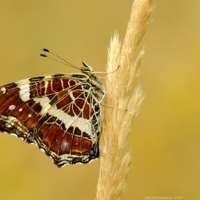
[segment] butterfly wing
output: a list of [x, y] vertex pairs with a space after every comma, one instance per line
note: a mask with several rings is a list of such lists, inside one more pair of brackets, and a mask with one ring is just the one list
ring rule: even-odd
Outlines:
[[35, 77], [17, 82], [8, 84], [0, 87], [0, 99], [1, 103], [0, 108], [0, 131], [16, 135], [22, 138], [29, 143], [35, 143], [46, 152], [45, 153], [53, 158], [54, 162], [58, 166], [62, 166], [66, 164], [74, 164], [78, 162], [86, 163], [99, 156], [99, 135], [101, 130], [99, 125], [101, 121], [100, 110], [100, 106], [98, 101], [94, 97], [91, 90], [92, 86], [88, 80], [87, 76], [82, 74], [78, 75], [68, 75], [59, 74], [51, 76], [45, 76]]

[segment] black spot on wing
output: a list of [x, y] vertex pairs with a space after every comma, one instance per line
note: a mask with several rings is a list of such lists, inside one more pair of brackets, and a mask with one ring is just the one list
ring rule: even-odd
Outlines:
[[62, 74], [54, 74], [53, 76], [52, 74], [52, 78], [59, 79], [64, 77], [66, 75]]
[[33, 77], [29, 78], [29, 81], [32, 82], [37, 82], [42, 80], [46, 77], [42, 76], [36, 76], [38, 77]]

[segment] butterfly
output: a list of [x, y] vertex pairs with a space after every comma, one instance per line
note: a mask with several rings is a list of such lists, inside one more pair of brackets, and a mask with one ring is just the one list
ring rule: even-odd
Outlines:
[[[65, 60], [61, 58], [62, 61], [65, 64], [80, 70], [83, 73], [71, 74], [58, 74], [33, 77], [4, 85], [0, 87], [0, 131], [17, 136], [21, 138], [28, 143], [34, 143], [49, 156], [53, 159], [54, 163], [59, 167], [63, 166], [66, 164], [87, 163], [94, 159], [99, 157], [99, 140], [101, 131], [102, 113], [100, 105], [105, 96], [105, 92], [103, 83], [90, 66], [83, 62], [83, 67], [79, 68], [69, 63]], [[47, 49], [43, 49], [46, 53], [50, 53], [60, 58], [60, 57], [53, 53]], [[47, 57], [46, 54], [41, 54], [41, 56]]]

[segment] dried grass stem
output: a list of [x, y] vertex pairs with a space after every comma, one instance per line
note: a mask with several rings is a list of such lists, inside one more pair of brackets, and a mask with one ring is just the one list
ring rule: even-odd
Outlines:
[[[140, 84], [134, 84], [137, 74], [138, 68], [144, 56], [144, 49], [141, 50], [137, 56], [134, 56], [136, 48], [144, 35], [152, 9], [151, 4], [151, 0], [135, 0], [133, 3], [129, 22], [128, 23], [124, 40], [122, 44], [119, 40], [119, 36], [116, 32], [111, 40], [108, 55], [107, 72], [114, 71], [120, 64], [120, 68], [114, 73], [107, 75], [106, 82], [106, 94], [105, 103], [119, 109], [106, 108], [104, 113], [105, 115], [105, 120], [103, 126], [103, 137], [101, 153], [100, 168], [99, 177], [96, 196], [96, 200], [116, 200], [121, 199], [121, 197], [125, 188], [125, 182], [128, 171], [130, 167], [131, 157], [131, 151], [127, 144], [129, 133], [132, 126], [132, 123], [139, 110], [143, 97], [143, 95]], [[136, 57], [135, 61], [132, 57]]]

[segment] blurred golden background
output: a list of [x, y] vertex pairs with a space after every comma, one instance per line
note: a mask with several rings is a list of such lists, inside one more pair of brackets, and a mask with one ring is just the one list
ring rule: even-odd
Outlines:
[[[152, 5], [156, 5], [147, 32], [141, 46], [145, 44], [145, 58], [142, 63], [140, 79], [146, 96], [139, 114], [135, 121], [130, 137], [130, 143], [133, 153], [132, 165], [127, 178], [127, 184], [123, 200], [144, 200], [150, 198], [169, 197], [174, 200], [177, 196], [185, 200], [200, 200], [200, 64], [200, 0], [189, 1], [185, 0], [167, 1], [154, 0]], [[121, 39], [123, 39], [131, 8], [132, 0], [106, 1], [49, 1], [1, 0], [0, 13], [0, 60], [1, 64], [0, 85], [32, 76], [56, 73], [66, 73], [78, 71], [39, 56], [43, 47], [49, 48], [70, 62], [78, 66], [84, 61], [93, 67], [96, 71], [105, 71], [107, 58], [107, 50], [111, 37], [116, 29], [119, 33]], [[48, 157], [33, 145], [29, 145], [17, 138], [1, 132], [0, 137], [0, 199], [5, 200], [33, 200], [37, 199], [48, 200], [60, 199], [75, 200], [91, 200], [95, 197], [99, 166], [99, 159], [87, 165], [66, 166], [60, 169], [55, 166]]]

